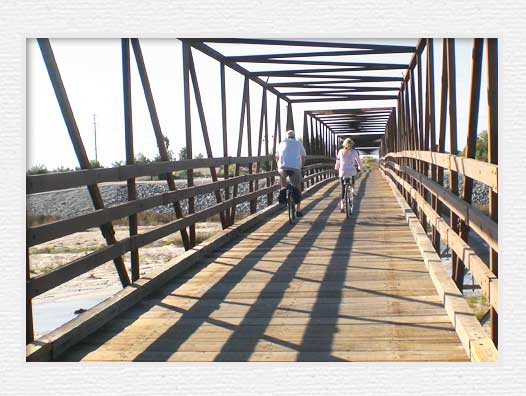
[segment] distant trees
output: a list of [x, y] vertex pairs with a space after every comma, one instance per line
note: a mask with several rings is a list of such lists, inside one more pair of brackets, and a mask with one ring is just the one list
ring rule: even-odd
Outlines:
[[93, 168], [104, 168], [98, 160], [90, 160], [90, 167]]
[[42, 164], [37, 164], [28, 169], [27, 172], [28, 175], [33, 175], [46, 174], [49, 172], [46, 166]]
[[179, 157], [179, 160], [184, 160], [188, 158], [188, 154], [187, 147], [185, 146], [180, 149], [178, 157]]
[[[27, 170], [27, 175], [32, 175], [45, 174], [55, 172], [64, 172], [76, 170], [82, 169], [78, 166], [73, 169], [64, 166], [60, 166], [53, 170], [49, 170], [44, 164], [37, 164]], [[140, 152], [135, 156], [135, 164], [148, 164], [154, 162], [162, 162], [160, 155], [156, 155], [153, 159], [148, 158], [144, 153]], [[169, 161], [173, 161], [176, 159], [173, 151], [170, 147], [170, 142], [169, 138], [165, 136], [164, 139], [164, 143], [166, 148]], [[178, 153], [178, 160], [184, 160], [188, 158], [188, 152], [186, 146], [183, 146]], [[104, 166], [97, 160], [90, 160], [90, 168], [104, 168]], [[126, 165], [125, 161], [117, 160], [111, 163], [111, 168], [120, 167]], [[186, 177], [186, 171], [182, 171], [176, 176], [181, 177]], [[162, 174], [157, 177], [161, 180], [165, 180], [167, 175]], [[194, 158], [199, 159], [204, 158], [204, 154], [200, 153]]]
[[[478, 136], [476, 142], [475, 159], [483, 161], [488, 161], [488, 134], [487, 130], [483, 130]], [[459, 152], [458, 156], [466, 156], [466, 147], [461, 151]]]

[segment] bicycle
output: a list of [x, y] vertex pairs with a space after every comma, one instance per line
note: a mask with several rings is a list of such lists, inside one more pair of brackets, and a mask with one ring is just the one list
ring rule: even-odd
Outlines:
[[296, 206], [293, 195], [294, 193], [294, 187], [291, 182], [290, 178], [294, 173], [293, 171], [287, 170], [285, 172], [287, 176], [286, 199], [287, 205], [288, 207], [289, 223], [292, 224], [295, 222], [296, 218]]
[[350, 218], [353, 212], [354, 198], [354, 188], [351, 183], [351, 178], [349, 177], [344, 178], [345, 193], [344, 198], [345, 202], [345, 206], [346, 218]]

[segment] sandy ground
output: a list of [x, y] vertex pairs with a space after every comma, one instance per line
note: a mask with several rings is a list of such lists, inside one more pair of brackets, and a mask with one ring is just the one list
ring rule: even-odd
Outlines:
[[[80, 311], [85, 310], [111, 296], [122, 289], [113, 262], [108, 262], [87, 273], [80, 276], [37, 297], [33, 301], [35, 320], [35, 331], [37, 335], [45, 334], [76, 316]], [[30, 266], [31, 276], [42, 274], [101, 248], [105, 246], [105, 242], [98, 228], [94, 228], [30, 248]], [[141, 276], [157, 268], [183, 252], [180, 234], [176, 233], [159, 240], [139, 250], [140, 258], [140, 272]], [[198, 242], [220, 231], [222, 226], [217, 223], [198, 223], [196, 227], [196, 234]], [[124, 226], [115, 226], [117, 240], [128, 237], [128, 228]], [[130, 275], [131, 274], [130, 253], [124, 255], [124, 261]], [[139, 233], [143, 233], [153, 229], [158, 226], [139, 226]]]

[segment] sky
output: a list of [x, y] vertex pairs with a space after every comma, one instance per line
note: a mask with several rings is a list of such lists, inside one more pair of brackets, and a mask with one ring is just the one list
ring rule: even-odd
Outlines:
[[[50, 41], [89, 159], [95, 159], [93, 115], [96, 115], [97, 145], [97, 158], [105, 166], [110, 166], [116, 161], [125, 161], [121, 50], [120, 39], [51, 39]], [[42, 164], [51, 170], [61, 166], [74, 168], [78, 163], [36, 40], [27, 39], [27, 167]], [[140, 39], [141, 45], [163, 134], [169, 138], [171, 148], [176, 154], [185, 144], [182, 57], [181, 42], [176, 39]], [[214, 157], [223, 157], [220, 93], [219, 63], [194, 49], [193, 54]], [[132, 51], [131, 64], [133, 126], [135, 154], [142, 153], [152, 159], [159, 153]], [[458, 138], [457, 142], [459, 150], [465, 146], [468, 118], [472, 40], [459, 38], [456, 43]], [[226, 73], [228, 144], [229, 155], [236, 156], [243, 84], [243, 76], [227, 67]], [[301, 137], [304, 112], [306, 110], [396, 106], [396, 100], [366, 101], [294, 104], [294, 124]], [[224, 55], [310, 51], [315, 49], [309, 48], [223, 44], [212, 45]], [[262, 89], [260, 85], [250, 82], [252, 141], [257, 142]], [[439, 122], [442, 39], [434, 39], [436, 125], [438, 130]], [[206, 154], [193, 93], [191, 99], [193, 155]], [[478, 126], [478, 132], [487, 129], [486, 70], [486, 47], [484, 56]], [[343, 39], [334, 41], [342, 42], [411, 45], [416, 45], [417, 39], [373, 39]], [[367, 55], [367, 61], [409, 63], [411, 54]], [[272, 142], [276, 98], [273, 94], [268, 93], [269, 138]], [[251, 70], [270, 70], [289, 65], [247, 64], [242, 65]], [[282, 131], [285, 127], [286, 104], [281, 100]], [[246, 134], [241, 155], [247, 155]], [[353, 61], [364, 61], [365, 57], [353, 56]], [[371, 74], [389, 75], [386, 71], [368, 73]], [[390, 73], [402, 75], [402, 69]], [[257, 147], [253, 146], [253, 154], [257, 154]], [[450, 145], [447, 138], [446, 149]], [[272, 82], [280, 81], [274, 77]]]

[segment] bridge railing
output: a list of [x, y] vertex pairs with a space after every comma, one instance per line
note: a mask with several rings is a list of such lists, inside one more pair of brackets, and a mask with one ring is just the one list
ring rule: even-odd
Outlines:
[[[121, 42], [122, 76], [126, 165], [109, 169], [92, 169], [52, 47], [48, 39], [37, 39], [40, 50], [81, 171], [77, 171], [27, 177], [27, 194], [86, 186], [94, 208], [93, 212], [47, 224], [28, 228], [26, 254], [27, 312], [26, 341], [33, 342], [32, 302], [33, 298], [113, 259], [121, 283], [124, 287], [139, 278], [139, 248], [174, 232], [180, 232], [184, 248], [188, 250], [196, 244], [195, 223], [219, 214], [223, 229], [234, 223], [238, 206], [248, 200], [251, 215], [258, 210], [258, 197], [267, 196], [267, 206], [272, 204], [274, 192], [278, 189], [276, 165], [273, 159], [284, 131], [294, 129], [293, 113], [290, 99], [259, 78], [202, 43], [186, 39], [181, 40], [183, 72], [183, 87], [185, 128], [182, 138], [188, 160], [170, 161], [167, 136], [163, 133], [145, 60], [139, 40], [123, 38]], [[41, 275], [32, 277], [29, 260], [29, 247], [93, 227], [98, 226], [108, 246]], [[134, 58], [156, 141], [160, 161], [147, 164], [136, 164], [133, 131], [131, 75], [132, 53]], [[197, 71], [193, 56], [194, 51], [200, 51], [217, 62], [220, 97], [216, 104], [221, 110], [222, 158], [214, 157], [221, 147], [212, 147]], [[303, 143], [308, 155], [304, 173], [303, 187], [307, 187], [333, 175], [334, 147], [330, 145], [327, 131], [317, 130], [315, 134], [303, 134]], [[228, 148], [232, 133], [228, 131], [227, 115], [233, 113], [228, 108], [231, 101], [227, 95], [227, 68], [242, 75], [243, 86], [236, 152], [229, 154]], [[173, 205], [176, 220], [142, 234], [138, 233], [138, 212], [169, 204]], [[128, 202], [114, 207], [106, 207], [99, 189], [98, 183], [126, 181]], [[169, 191], [154, 196], [138, 199], [136, 181], [137, 177], [165, 175]], [[261, 88], [261, 108], [258, 134], [252, 132], [251, 101], [254, 83]], [[130, 237], [117, 241], [112, 221], [127, 217]], [[195, 196], [210, 193], [215, 194], [216, 204], [196, 212]], [[200, 130], [206, 153], [203, 159], [194, 159], [193, 146], [196, 138], [191, 131]], [[194, 169], [209, 168], [212, 182], [204, 185], [194, 185]], [[276, 96], [273, 135], [269, 136], [268, 92]], [[186, 171], [186, 189], [177, 189], [173, 174], [177, 171]], [[200, 128], [192, 126], [192, 102], [195, 102]], [[131, 257], [131, 278], [125, 267], [122, 255], [129, 252]], [[282, 126], [281, 107], [284, 103], [287, 107], [286, 123]], [[240, 183], [248, 183], [248, 193], [238, 195]], [[187, 214], [183, 215], [181, 200], [187, 200]], [[218, 168], [223, 170], [224, 179], [219, 178]], [[235, 165], [235, 171], [229, 170], [229, 165]]]
[[[442, 39], [442, 54], [439, 119], [438, 129], [435, 122], [435, 88], [434, 39], [423, 39], [418, 43], [416, 52], [403, 81], [396, 108], [390, 115], [380, 147], [381, 169], [396, 185], [402, 195], [418, 216], [423, 228], [429, 231], [435, 250], [440, 253], [440, 240], [451, 249], [452, 277], [461, 292], [464, 288], [463, 282], [465, 269], [469, 269], [488, 301], [492, 341], [498, 347], [498, 88], [498, 50], [497, 39], [473, 39], [468, 122], [465, 150], [462, 156], [458, 155], [455, 39]], [[478, 119], [481, 100], [481, 77], [485, 46], [487, 65], [487, 77], [486, 82], [488, 123], [487, 128], [487, 161], [482, 161], [479, 152]], [[475, 182], [484, 185], [482, 194], [487, 194], [488, 201], [487, 214], [472, 204]], [[487, 244], [488, 254], [470, 242], [470, 232], [474, 232]], [[449, 141], [449, 154], [446, 151], [447, 136]], [[488, 257], [485, 263], [481, 256]]]
[[[470, 174], [473, 179], [485, 184], [496, 192], [497, 188], [496, 165], [474, 160], [468, 161], [464, 158], [450, 155], [439, 156], [438, 160], [427, 153], [417, 152], [407, 153], [387, 153], [382, 160], [382, 169], [397, 185], [404, 194], [408, 197], [408, 201], [417, 213], [421, 213], [426, 216], [427, 222], [431, 227], [431, 233], [440, 235], [443, 242], [453, 251], [464, 266], [470, 271], [486, 297], [490, 305], [498, 312], [498, 277], [492, 273], [488, 266], [462, 236], [454, 230], [452, 226], [441, 216], [448, 211], [455, 214], [458, 220], [463, 222], [482, 238], [492, 250], [498, 252], [498, 224], [475, 207], [446, 189], [427, 175], [421, 173], [409, 165], [398, 164], [395, 159], [418, 159], [449, 170], [456, 169], [463, 176]], [[436, 204], [433, 200], [439, 200], [439, 210]], [[481, 174], [474, 174], [478, 168]], [[468, 163], [467, 167], [462, 167], [463, 163]], [[427, 192], [422, 194], [422, 187]], [[447, 165], [443, 160], [447, 158]], [[431, 193], [432, 199], [428, 199]], [[454, 277], [459, 276], [454, 273]]]
[[[235, 223], [236, 209], [245, 202], [251, 202], [251, 213], [256, 213], [258, 197], [267, 196], [266, 207], [273, 204], [273, 193], [280, 188], [278, 174], [272, 156], [231, 157], [162, 162], [143, 165], [131, 165], [108, 169], [89, 169], [51, 174], [27, 176], [27, 195], [31, 194], [82, 187], [97, 187], [100, 182], [128, 181], [140, 176], [156, 176], [164, 173], [171, 176], [171, 172], [236, 164], [236, 169], [233, 175], [228, 172], [222, 180], [212, 181], [208, 183], [179, 189], [174, 188], [169, 191], [125, 202], [111, 207], [103, 207], [81, 215], [40, 225], [27, 227], [27, 249], [31, 247], [95, 227], [100, 227], [105, 238], [109, 232], [114, 237], [113, 221], [125, 218], [131, 219], [139, 213], [169, 204], [180, 205], [180, 201], [194, 199], [198, 196], [212, 193], [216, 193], [216, 203], [201, 210], [184, 215], [176, 210], [177, 219], [140, 234], [135, 233], [124, 239], [110, 241], [107, 246], [58, 267], [49, 272], [30, 277], [27, 281], [28, 322], [32, 320], [31, 300], [36, 297], [108, 262], [114, 260], [122, 285], [126, 286], [130, 284], [129, 277], [122, 260], [124, 253], [136, 252], [132, 272], [140, 274], [138, 249], [176, 232], [189, 233], [191, 227], [220, 213], [223, 229]], [[322, 156], [308, 156], [303, 172], [303, 182], [305, 186], [311, 186], [323, 180], [334, 176], [334, 159]], [[258, 173], [251, 173], [247, 167], [244, 175], [240, 174], [242, 164], [258, 169]], [[248, 193], [238, 194], [241, 183], [249, 184]], [[188, 249], [195, 245], [195, 240], [184, 247]], [[132, 276], [132, 282], [139, 277]]]

